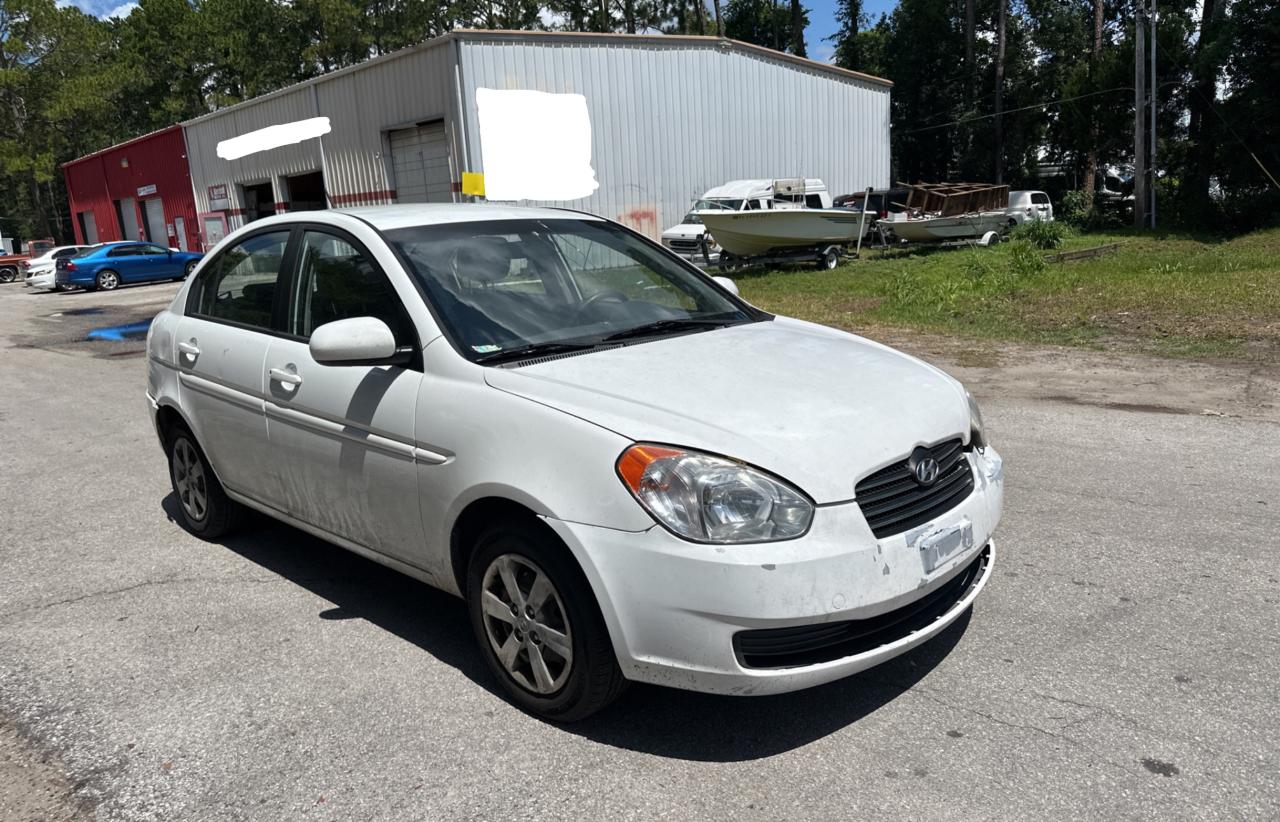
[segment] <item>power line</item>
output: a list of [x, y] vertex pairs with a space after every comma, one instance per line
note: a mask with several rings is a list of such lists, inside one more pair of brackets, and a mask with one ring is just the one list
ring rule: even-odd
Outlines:
[[1131, 92], [1132, 87], [1119, 87], [1091, 92], [1067, 98], [1005, 110], [999, 114], [988, 114], [962, 118], [951, 122], [898, 132], [900, 134], [910, 134], [950, 127], [1035, 109], [1042, 109], [1067, 103], [1086, 98], [1104, 94], [1124, 91]]

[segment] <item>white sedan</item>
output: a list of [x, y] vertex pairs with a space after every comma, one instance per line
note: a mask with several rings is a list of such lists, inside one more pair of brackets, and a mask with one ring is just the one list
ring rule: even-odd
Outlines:
[[55, 247], [41, 255], [23, 263], [24, 281], [24, 286], [33, 288], [49, 290], [57, 290], [55, 282], [55, 267], [57, 260], [75, 255], [90, 246], [69, 245]]
[[958, 381], [914, 358], [842, 331], [765, 313], [740, 299], [732, 281], [710, 278], [649, 239], [604, 218], [562, 210], [472, 204], [391, 206], [279, 215], [254, 222], [219, 242], [152, 325], [148, 338], [148, 397], [184, 526], [206, 539], [221, 539], [250, 507], [465, 598], [482, 655], [510, 698], [528, 711], [563, 722], [584, 717], [608, 704], [629, 680], [725, 694], [769, 694], [804, 688], [862, 671], [929, 640], [965, 613], [990, 577], [1003, 488], [1002, 460], [986, 439], [977, 406]]

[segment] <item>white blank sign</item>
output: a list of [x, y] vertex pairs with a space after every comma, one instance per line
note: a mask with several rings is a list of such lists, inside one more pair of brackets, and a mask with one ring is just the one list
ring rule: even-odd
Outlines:
[[599, 188], [591, 162], [591, 125], [585, 97], [579, 94], [559, 94], [528, 90], [499, 90], [478, 88], [476, 94], [484, 172], [485, 197], [489, 200], [505, 201], [524, 200], [564, 201], [587, 197]]

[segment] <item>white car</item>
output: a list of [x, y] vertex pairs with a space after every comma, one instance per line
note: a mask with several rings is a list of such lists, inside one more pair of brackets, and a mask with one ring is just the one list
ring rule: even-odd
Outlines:
[[1009, 205], [1006, 211], [1009, 217], [1009, 223], [1010, 227], [1032, 220], [1054, 221], [1052, 204], [1048, 195], [1044, 191], [1019, 190], [1009, 192]]
[[370, 207], [270, 216], [232, 233], [207, 255], [148, 333], [148, 397], [183, 524], [196, 535], [218, 540], [250, 507], [465, 598], [483, 657], [514, 702], [539, 715], [569, 722], [602, 708], [631, 680], [724, 694], [771, 694], [813, 686], [864, 670], [931, 639], [964, 613], [990, 578], [1003, 489], [1002, 459], [986, 440], [979, 408], [958, 381], [914, 358], [842, 331], [762, 312], [740, 299], [731, 281], [707, 276], [629, 228], [599, 217], [554, 209], [461, 204]]
[[23, 262], [24, 286], [34, 288], [50, 290], [56, 290], [54, 279], [56, 261], [61, 258], [73, 256], [90, 246], [71, 245], [55, 247], [41, 255]]

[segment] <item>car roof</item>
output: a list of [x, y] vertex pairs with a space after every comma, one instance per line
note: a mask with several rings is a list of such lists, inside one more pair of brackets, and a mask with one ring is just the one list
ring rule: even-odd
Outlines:
[[[598, 216], [566, 209], [491, 203], [434, 203], [430, 204], [404, 204], [331, 209], [333, 212], [353, 216], [369, 223], [379, 230], [389, 230], [416, 226], [494, 220], [569, 219], [600, 220]], [[290, 215], [304, 219], [309, 212], [298, 212]]]

